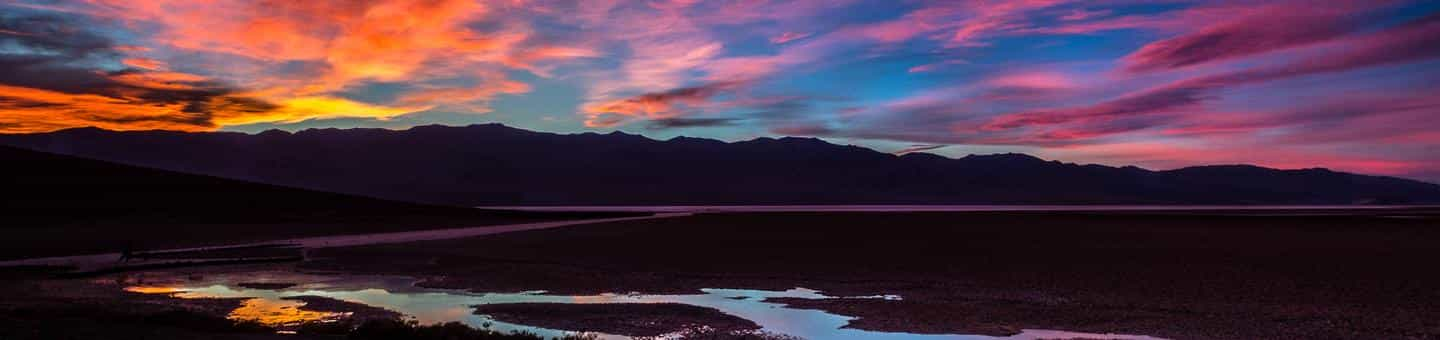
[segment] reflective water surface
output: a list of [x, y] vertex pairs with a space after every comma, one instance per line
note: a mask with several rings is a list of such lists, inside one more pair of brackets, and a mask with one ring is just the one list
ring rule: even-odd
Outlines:
[[[394, 310], [426, 324], [457, 321], [476, 327], [487, 327], [501, 331], [526, 331], [549, 337], [576, 333], [502, 322], [474, 313], [471, 306], [485, 304], [538, 302], [583, 304], [604, 303], [679, 303], [712, 308], [753, 321], [762, 326], [764, 331], [810, 339], [890, 339], [921, 340], [944, 339], [1159, 339], [1137, 335], [1080, 333], [1051, 330], [1025, 330], [1020, 334], [1008, 337], [955, 334], [940, 335], [880, 332], [843, 328], [853, 318], [821, 311], [788, 308], [781, 304], [764, 302], [765, 298], [780, 297], [812, 299], [851, 298], [884, 299], [904, 299], [899, 296], [832, 297], [814, 290], [799, 288], [782, 291], [731, 289], [704, 289], [702, 294], [674, 295], [610, 294], [570, 296], [545, 294], [541, 292], [507, 293], [480, 293], [415, 287], [413, 278], [399, 277], [301, 274], [277, 271], [217, 274], [198, 278], [154, 274], [125, 289], [135, 292], [173, 295], [179, 298], [252, 298], [231, 314], [231, 318], [253, 320], [274, 325], [284, 325], [307, 321], [329, 320], [344, 314], [303, 311], [298, 308], [304, 302], [282, 299], [297, 296], [320, 296]], [[249, 282], [296, 283], [293, 287], [281, 289], [256, 289], [240, 287], [239, 283]], [[601, 339], [626, 339], [630, 337], [610, 334], [587, 333]]]

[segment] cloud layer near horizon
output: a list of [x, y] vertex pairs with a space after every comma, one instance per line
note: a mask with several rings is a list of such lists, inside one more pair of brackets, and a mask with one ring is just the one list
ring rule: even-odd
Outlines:
[[492, 121], [551, 131], [620, 129], [660, 136], [693, 135], [735, 140], [770, 135], [820, 136], [892, 151], [949, 153], [1017, 151], [1066, 160], [1166, 168], [1206, 163], [1250, 163], [1280, 167], [1323, 167], [1440, 181], [1440, 99], [1440, 5], [1423, 1], [1336, 1], [1320, 7], [1308, 2], [1018, 0], [1014, 1], [512, 0], [208, 1], [23, 0], [0, 3], [0, 133], [25, 133], [89, 126], [120, 130], [157, 129], [197, 131], [334, 126], [400, 127], [434, 123], [457, 124]]

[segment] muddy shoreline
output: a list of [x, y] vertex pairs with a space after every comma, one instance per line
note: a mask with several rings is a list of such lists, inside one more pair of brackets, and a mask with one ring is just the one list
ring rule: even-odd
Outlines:
[[257, 324], [231, 321], [225, 318], [229, 312], [243, 305], [244, 299], [176, 299], [164, 294], [146, 294], [123, 291], [124, 279], [113, 278], [109, 281], [78, 279], [53, 279], [38, 272], [23, 273], [7, 272], [0, 276], [0, 286], [10, 295], [0, 301], [0, 338], [7, 339], [216, 339], [292, 339], [275, 334], [274, 330]]
[[797, 300], [784, 303], [857, 317], [848, 327], [884, 331], [1010, 335], [1021, 329], [1059, 329], [1100, 333], [1144, 334], [1181, 339], [1279, 338], [1302, 339], [1440, 338], [1440, 322], [1424, 316], [1440, 314], [1440, 274], [1424, 270], [1440, 246], [1440, 213], [1430, 208], [1403, 211], [1308, 214], [1186, 212], [1182, 213], [766, 213], [705, 215], [675, 219], [587, 225], [469, 239], [322, 250], [300, 267], [356, 273], [397, 274], [426, 278], [422, 286], [490, 291], [546, 290], [558, 294], [617, 292], [688, 293], [711, 287], [762, 289], [814, 288], [831, 295], [901, 294], [903, 300]]
[[476, 314], [488, 315], [499, 321], [570, 331], [595, 332], [642, 337], [653, 337], [707, 326], [719, 332], [736, 332], [756, 330], [760, 327], [751, 321], [723, 313], [715, 309], [675, 303], [618, 303], [594, 304], [527, 303], [473, 305]]
[[286, 300], [305, 302], [299, 309], [305, 311], [333, 313], [347, 313], [346, 321], [356, 324], [361, 324], [367, 321], [376, 320], [398, 320], [402, 318], [403, 314], [386, 309], [358, 303], [349, 302], [321, 296], [295, 296], [282, 298]]

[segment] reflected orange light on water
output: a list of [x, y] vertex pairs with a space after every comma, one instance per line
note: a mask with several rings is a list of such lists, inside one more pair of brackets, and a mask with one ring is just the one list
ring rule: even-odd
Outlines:
[[130, 292], [146, 294], [175, 294], [184, 292], [184, 290], [175, 287], [157, 286], [132, 286], [124, 288], [125, 291]]
[[[323, 322], [332, 321], [346, 316], [351, 313], [344, 313], [309, 311], [300, 309], [306, 302], [273, 298], [256, 298], [246, 299], [241, 306], [231, 311], [226, 317], [232, 320], [241, 321], [253, 321], [269, 326], [293, 326], [308, 322]], [[189, 291], [179, 287], [161, 286], [131, 286], [124, 288], [124, 291], [147, 294], [166, 294], [176, 298], [190, 299], [209, 298], [225, 298], [221, 296], [215, 296]]]
[[253, 321], [272, 326], [296, 325], [307, 322], [321, 322], [343, 317], [346, 313], [339, 313], [308, 311], [299, 309], [306, 303], [289, 300], [275, 300], [256, 298], [245, 301], [243, 305], [230, 313], [227, 317], [233, 320]]

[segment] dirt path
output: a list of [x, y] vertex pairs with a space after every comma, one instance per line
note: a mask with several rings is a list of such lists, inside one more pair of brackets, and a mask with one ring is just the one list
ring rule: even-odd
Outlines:
[[[205, 251], [268, 245], [284, 245], [310, 249], [317, 248], [340, 247], [452, 239], [522, 231], [544, 229], [586, 224], [639, 220], [688, 216], [692, 213], [663, 213], [648, 216], [558, 221], [518, 224], [397, 232], [311, 237], [276, 240], [218, 246], [156, 250], [148, 250], [147, 253], [164, 253]], [[91, 271], [118, 266], [121, 253], [113, 253], [25, 259], [5, 261], [0, 261], [0, 267], [13, 266], [66, 266], [75, 268], [75, 271]], [[165, 260], [127, 261], [126, 266], [190, 263], [197, 261], [192, 259], [163, 259]]]

